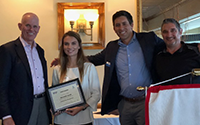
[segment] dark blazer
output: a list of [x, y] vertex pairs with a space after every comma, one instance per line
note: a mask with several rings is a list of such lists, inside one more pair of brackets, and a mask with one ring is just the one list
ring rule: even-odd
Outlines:
[[[0, 46], [0, 99], [0, 118], [4, 117], [8, 115], [12, 115], [12, 119], [13, 118], [16, 125], [27, 125], [31, 114], [33, 103], [34, 96], [33, 95], [33, 86], [31, 73], [28, 60], [24, 49], [22, 44], [21, 43], [19, 38], [15, 40]], [[47, 68], [46, 61], [44, 57], [44, 51], [38, 44], [36, 48], [37, 49], [39, 56], [40, 59], [42, 64], [44, 76], [44, 83], [46, 89], [48, 87], [47, 76]], [[51, 115], [49, 111], [49, 116]]]
[[[120, 91], [120, 88], [117, 77], [115, 63], [116, 57], [118, 50], [119, 46], [118, 44], [118, 40], [114, 40], [116, 41], [112, 41], [107, 44], [106, 48], [99, 53], [93, 56], [88, 56], [89, 61], [96, 65], [96, 66], [105, 64], [105, 69], [103, 85], [101, 105], [101, 113], [102, 115], [106, 114], [111, 111], [117, 109], [117, 106], [120, 100], [121, 100], [121, 96], [119, 95]], [[136, 37], [141, 47], [144, 57], [147, 68], [151, 73], [152, 74], [152, 78], [155, 79], [153, 73], [154, 75], [153, 66], [153, 59], [156, 54], [163, 49], [165, 45], [163, 41], [163, 40], [156, 36], [154, 32], [150, 32], [148, 33], [136, 33]]]

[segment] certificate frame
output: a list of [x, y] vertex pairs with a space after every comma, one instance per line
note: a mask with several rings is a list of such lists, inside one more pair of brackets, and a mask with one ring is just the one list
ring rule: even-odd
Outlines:
[[68, 108], [79, 106], [87, 103], [86, 102], [83, 92], [80, 82], [78, 78], [72, 80], [62, 83], [61, 83], [57, 85], [49, 87], [46, 91], [47, 95], [52, 111], [53, 115], [54, 114], [59, 111], [61, 112]]

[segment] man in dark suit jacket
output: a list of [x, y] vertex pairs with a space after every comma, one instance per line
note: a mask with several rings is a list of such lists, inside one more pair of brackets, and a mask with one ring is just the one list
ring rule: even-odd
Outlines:
[[48, 87], [47, 76], [47, 70], [46, 61], [44, 57], [44, 50], [37, 44], [36, 44], [34, 40], [38, 33], [40, 28], [39, 24], [39, 20], [37, 16], [33, 13], [27, 13], [23, 15], [21, 22], [17, 25], [21, 31], [20, 37], [13, 41], [7, 43], [1, 46], [0, 47], [0, 70], [1, 68], [0, 77], [0, 118], [3, 119], [3, 124], [6, 125], [48, 125], [51, 120], [51, 116], [48, 104], [46, 100], [46, 97], [44, 93], [46, 88]]
[[164, 48], [164, 44], [163, 40], [156, 36], [153, 32], [145, 33], [137, 33], [132, 31], [133, 27], [133, 23], [132, 16], [126, 11], [117, 11], [113, 16], [113, 26], [116, 33], [120, 39], [113, 41], [109, 42], [105, 49], [99, 53], [93, 56], [88, 57], [89, 61], [96, 65], [96, 66], [105, 64], [104, 84], [103, 82], [101, 113], [102, 115], [106, 114], [113, 113], [113, 110], [118, 109], [120, 117], [120, 123], [123, 125], [145, 125], [145, 102], [144, 91], [138, 92], [136, 89], [137, 86], [148, 86], [154, 81], [153, 74], [153, 61], [154, 57], [158, 52]]

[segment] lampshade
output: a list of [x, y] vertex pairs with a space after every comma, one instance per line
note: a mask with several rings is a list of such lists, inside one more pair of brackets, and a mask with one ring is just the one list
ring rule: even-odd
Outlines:
[[75, 10], [66, 10], [65, 14], [65, 18], [69, 21], [76, 21], [79, 17], [80, 16], [78, 12]]
[[84, 13], [84, 18], [88, 21], [93, 21], [97, 20], [97, 19], [99, 16], [99, 14], [95, 13], [86, 13], [85, 15]]

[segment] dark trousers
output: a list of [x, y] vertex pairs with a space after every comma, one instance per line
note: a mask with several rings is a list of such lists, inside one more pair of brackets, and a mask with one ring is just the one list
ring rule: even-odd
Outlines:
[[121, 125], [145, 125], [145, 99], [143, 99], [139, 101], [133, 103], [125, 100], [126, 99], [122, 99], [118, 105], [118, 108], [120, 116], [119, 117]]

